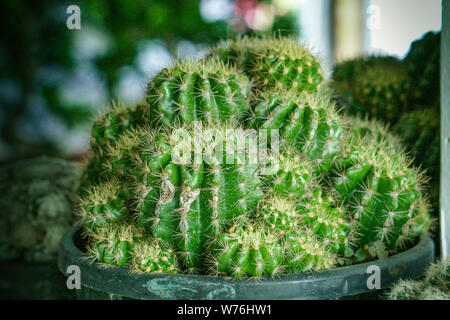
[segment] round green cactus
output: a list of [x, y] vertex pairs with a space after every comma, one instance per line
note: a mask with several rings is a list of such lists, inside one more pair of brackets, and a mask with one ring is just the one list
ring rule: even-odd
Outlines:
[[341, 127], [338, 115], [334, 105], [326, 95], [320, 93], [299, 95], [296, 91], [291, 91], [278, 90], [276, 91], [267, 91], [263, 93], [257, 98], [252, 117], [249, 124], [252, 127], [262, 129], [279, 129], [281, 138], [286, 145], [294, 146], [309, 158], [320, 171], [327, 171], [330, 167], [330, 163], [333, 158], [339, 151], [339, 138], [341, 131]]
[[338, 100], [345, 109], [347, 113], [355, 115], [356, 114], [366, 115], [391, 123], [397, 122], [399, 115], [412, 109], [411, 98], [412, 86], [406, 65], [397, 59], [392, 57], [364, 57], [344, 62], [336, 66], [333, 72], [333, 82], [338, 96]]
[[173, 250], [169, 248], [163, 249], [160, 248], [158, 243], [154, 242], [141, 242], [143, 241], [135, 243], [133, 250], [133, 255], [130, 262], [131, 268], [135, 273], [152, 272], [171, 273], [175, 273], [179, 272], [178, 268], [178, 264], [176, 255]]
[[246, 277], [260, 277], [264, 275], [273, 276], [281, 273], [284, 258], [281, 246], [277, 237], [264, 228], [250, 224], [241, 223], [237, 225], [233, 225], [228, 232], [220, 235], [213, 245], [212, 256], [210, 263], [212, 273], [230, 275], [236, 278]]
[[147, 105], [140, 104], [133, 107], [125, 105], [119, 102], [117, 103], [113, 102], [111, 108], [97, 118], [93, 124], [91, 140], [91, 147], [94, 152], [100, 156], [102, 156], [105, 151], [117, 138], [120, 134], [132, 128], [136, 128], [149, 122], [149, 111]]
[[249, 77], [254, 80], [259, 89], [282, 88], [287, 89], [294, 88], [300, 92], [315, 92], [324, 79], [323, 72], [318, 59], [304, 46], [296, 39], [292, 37], [276, 37], [266, 36], [261, 38], [243, 37], [237, 38], [220, 43], [217, 47], [213, 48], [211, 55], [219, 58], [244, 70]]
[[[361, 249], [358, 253], [361, 258], [365, 258], [367, 253], [372, 256], [384, 257], [390, 252], [399, 251], [412, 242], [417, 235], [428, 230], [432, 222], [428, 213], [429, 209], [424, 188], [426, 181], [423, 173], [414, 168], [409, 167], [410, 161], [406, 156], [401, 147], [394, 143], [386, 141], [380, 141], [374, 145], [373, 133], [362, 135], [356, 138], [354, 133], [359, 131], [355, 130], [342, 136], [347, 143], [346, 148], [334, 163], [336, 176], [331, 178], [333, 192], [350, 205], [352, 213], [352, 221], [356, 236], [356, 244]], [[375, 128], [372, 132], [378, 132]], [[382, 131], [383, 127], [378, 130]]]
[[153, 81], [149, 82], [146, 100], [150, 107], [150, 116], [154, 124], [168, 126], [174, 125], [174, 122], [183, 123], [189, 123], [196, 121], [212, 122], [243, 119], [248, 114], [249, 108], [248, 97], [250, 93], [251, 84], [248, 78], [237, 69], [223, 64], [220, 60], [210, 59], [197, 61], [191, 60], [182, 61], [160, 72]]
[[84, 226], [88, 230], [94, 232], [98, 229], [125, 219], [128, 214], [128, 209], [126, 203], [126, 197], [123, 192], [123, 186], [116, 178], [97, 185], [93, 185], [85, 190], [83, 195], [80, 200], [79, 215]]
[[290, 233], [285, 237], [284, 242], [285, 267], [287, 272], [298, 273], [312, 271], [319, 271], [332, 268], [337, 264], [336, 255], [326, 247], [326, 244], [322, 241], [308, 229], [300, 229], [295, 233]]
[[131, 225], [123, 224], [125, 225], [106, 225], [103, 227], [99, 228], [94, 232], [90, 234], [90, 245], [88, 248], [88, 253], [91, 258], [101, 263], [104, 263], [109, 265], [126, 266], [129, 264], [131, 258], [136, 237], [133, 233], [135, 233], [135, 229], [133, 229]]

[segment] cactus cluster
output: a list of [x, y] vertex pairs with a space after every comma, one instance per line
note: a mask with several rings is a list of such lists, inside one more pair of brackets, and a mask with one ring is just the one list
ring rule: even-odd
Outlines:
[[[135, 107], [116, 106], [93, 125], [92, 153], [81, 182], [79, 213], [88, 244], [87, 253], [97, 262], [130, 268], [134, 272], [153, 272], [210, 274], [256, 278], [327, 269], [342, 265], [395, 253], [413, 244], [417, 236], [427, 232], [430, 224], [422, 174], [412, 166], [397, 141], [384, 127], [366, 120], [342, 118], [328, 94], [319, 88], [323, 78], [319, 60], [293, 38], [266, 37], [233, 39], [212, 48], [210, 56], [198, 61], [186, 60], [176, 62], [149, 82], [145, 103]], [[261, 154], [255, 135], [266, 132], [267, 149]]]

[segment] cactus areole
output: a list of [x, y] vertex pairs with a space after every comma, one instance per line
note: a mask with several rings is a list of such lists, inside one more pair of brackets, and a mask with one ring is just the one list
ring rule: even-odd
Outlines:
[[86, 253], [92, 260], [105, 266], [121, 266], [133, 274], [166, 273], [208, 275], [258, 279], [278, 277], [282, 275], [316, 272], [387, 257], [414, 246], [421, 235], [425, 235], [434, 221], [429, 217], [426, 178], [411, 162], [398, 141], [380, 123], [348, 119], [339, 115], [327, 90], [322, 89], [323, 76], [319, 59], [294, 38], [263, 37], [233, 39], [214, 47], [205, 59], [177, 61], [149, 81], [145, 102], [133, 107], [117, 104], [94, 123], [91, 144], [93, 153], [85, 168], [78, 194], [80, 199], [78, 213], [86, 242]]

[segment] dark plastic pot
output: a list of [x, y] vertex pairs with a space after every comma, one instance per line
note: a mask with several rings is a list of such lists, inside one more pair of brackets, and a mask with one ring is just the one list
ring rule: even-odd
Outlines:
[[416, 245], [408, 250], [385, 259], [314, 273], [283, 275], [278, 278], [257, 281], [241, 280], [236, 280], [226, 277], [220, 277], [201, 275], [169, 274], [130, 274], [128, 269], [111, 266], [107, 268], [95, 263], [91, 263], [86, 259], [86, 255], [81, 251], [80, 227], [74, 227], [65, 234], [61, 241], [58, 263], [60, 269], [65, 275], [68, 266], [75, 265], [80, 266], [82, 290], [77, 290], [78, 299], [118, 299], [122, 298], [143, 299], [225, 299], [229, 300], [240, 299], [335, 299], [357, 295], [374, 293], [367, 287], [367, 280], [374, 273], [367, 273], [369, 266], [374, 265], [378, 266], [380, 270], [381, 288], [387, 288], [394, 282], [401, 278], [418, 278], [423, 274], [426, 268], [434, 259], [434, 243], [432, 239], [426, 236], [422, 237]]

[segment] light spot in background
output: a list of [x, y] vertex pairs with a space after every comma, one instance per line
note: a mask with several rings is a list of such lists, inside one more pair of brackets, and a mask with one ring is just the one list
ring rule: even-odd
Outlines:
[[333, 49], [330, 31], [332, 27], [329, 17], [331, 16], [331, 4], [329, 0], [316, 0], [312, 1], [308, 0], [298, 0], [299, 19], [300, 31], [300, 39], [311, 48], [313, 49], [314, 53], [319, 54], [327, 78], [331, 70], [333, 63]]
[[65, 156], [75, 155], [85, 153], [89, 145], [90, 136], [91, 134], [90, 130], [90, 126], [81, 126], [70, 130], [65, 130], [63, 139], [59, 139], [57, 142], [57, 145], [62, 154]]
[[74, 48], [73, 53], [74, 58], [79, 61], [85, 60], [89, 60], [94, 58], [102, 56], [107, 53], [111, 46], [111, 40], [101, 31], [97, 28], [95, 28], [88, 26], [84, 26], [79, 32], [74, 33], [74, 37], [73, 44]]
[[248, 26], [252, 29], [258, 31], [265, 31], [271, 28], [274, 21], [274, 9], [270, 4], [260, 3], [253, 9], [246, 12], [245, 16], [245, 20]]
[[193, 42], [186, 40], [180, 40], [177, 44], [176, 50], [178, 59], [191, 58], [197, 58], [199, 52], [197, 47]]
[[121, 101], [132, 104], [137, 103], [144, 99], [146, 82], [147, 82], [147, 77], [130, 66], [125, 66], [120, 69], [118, 73], [118, 82], [114, 90], [114, 96]]
[[441, 0], [394, 0], [371, 0], [370, 5], [379, 7], [380, 17], [380, 29], [370, 30], [369, 34], [370, 38], [370, 51], [373, 53], [383, 53], [397, 56], [402, 59], [408, 53], [411, 42], [422, 37], [427, 31], [437, 31], [441, 29], [441, 7], [442, 5]]
[[287, 14], [289, 11], [297, 9], [301, 1], [302, 0], [273, 0], [273, 3], [277, 10], [277, 12], [278, 14], [283, 15]]
[[108, 102], [108, 96], [105, 83], [100, 76], [97, 69], [90, 63], [86, 62], [78, 65], [74, 75], [68, 78], [64, 81], [59, 89], [62, 102], [69, 105], [79, 105], [88, 106], [94, 108], [99, 108]]
[[157, 74], [164, 68], [170, 65], [172, 57], [162, 41], [156, 40], [147, 40], [141, 41], [138, 45], [138, 54], [136, 59], [136, 63], [138, 67], [145, 75], [148, 79], [152, 78]]
[[216, 21], [229, 19], [231, 17], [233, 10], [233, 4], [228, 0], [201, 0], [200, 5], [200, 12], [203, 19], [207, 22], [211, 23]]

